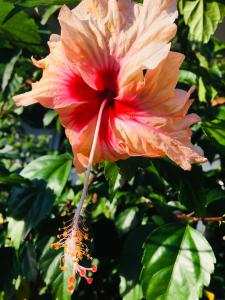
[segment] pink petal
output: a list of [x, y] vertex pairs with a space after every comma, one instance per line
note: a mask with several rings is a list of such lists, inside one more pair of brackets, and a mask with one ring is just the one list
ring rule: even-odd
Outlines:
[[32, 84], [32, 91], [13, 97], [17, 105], [24, 105], [24, 106], [39, 102], [41, 104], [49, 108], [60, 108], [81, 103], [86, 103], [95, 99], [96, 99], [97, 95], [96, 91], [89, 87], [84, 81], [75, 67], [67, 60], [62, 46], [56, 35], [53, 35], [49, 43], [51, 52], [46, 58], [39, 61], [32, 59], [34, 64], [38, 67], [43, 69], [43, 75], [41, 80]]
[[[74, 108], [70, 107], [57, 110], [59, 116], [62, 123], [65, 127], [67, 136], [71, 144], [74, 155], [74, 163], [76, 167], [77, 172], [82, 172], [87, 164], [91, 149], [95, 129], [97, 120], [97, 116], [99, 109], [99, 104], [94, 103], [92, 104], [90, 103], [88, 111], [86, 104], [82, 105], [78, 108]], [[128, 156], [122, 153], [118, 153], [114, 147], [115, 141], [114, 134], [110, 125], [110, 109], [106, 108], [102, 118], [100, 131], [95, 153], [94, 159], [94, 163], [100, 162], [106, 160], [110, 161], [114, 161], [123, 158], [127, 158]], [[84, 114], [84, 110], [87, 112]]]
[[94, 89], [99, 90], [103, 89], [103, 85], [97, 79], [97, 73], [107, 69], [114, 69], [115, 64], [116, 62], [109, 55], [109, 51], [107, 41], [101, 32], [91, 20], [81, 20], [65, 6], [63, 6], [60, 12], [59, 19], [61, 26], [61, 39], [66, 55], [68, 59], [78, 70], [84, 80], [88, 85]]

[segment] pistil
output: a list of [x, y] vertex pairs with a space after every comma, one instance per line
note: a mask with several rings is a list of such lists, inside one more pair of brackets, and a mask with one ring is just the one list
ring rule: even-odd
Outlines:
[[108, 99], [104, 99], [101, 104], [98, 115], [91, 149], [88, 163], [87, 168], [85, 174], [85, 179], [82, 194], [78, 205], [71, 225], [62, 228], [62, 232], [59, 236], [59, 241], [55, 243], [51, 244], [51, 248], [57, 250], [60, 248], [64, 248], [64, 254], [60, 261], [63, 263], [59, 268], [63, 271], [67, 271], [72, 262], [72, 266], [71, 275], [68, 281], [68, 291], [72, 292], [74, 288], [74, 284], [76, 280], [76, 275], [80, 275], [81, 277], [85, 278], [88, 284], [91, 284], [93, 280], [92, 278], [87, 276], [85, 272], [96, 272], [98, 267], [94, 266], [90, 268], [85, 268], [78, 263], [85, 257], [92, 261], [86, 241], [89, 240], [88, 229], [84, 225], [82, 221], [81, 214], [83, 205], [88, 191], [89, 179], [92, 167], [99, 134], [100, 128], [103, 112], [105, 107], [108, 102]]

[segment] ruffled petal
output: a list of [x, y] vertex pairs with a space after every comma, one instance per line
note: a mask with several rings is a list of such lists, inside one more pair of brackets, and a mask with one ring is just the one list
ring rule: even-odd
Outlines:
[[[116, 138], [116, 145], [120, 146], [120, 151], [123, 151], [130, 156], [160, 157], [167, 156], [179, 165], [185, 170], [190, 170], [192, 163], [201, 163], [206, 161], [203, 155], [203, 151], [198, 147], [192, 145], [190, 140], [191, 134], [189, 127], [190, 124], [195, 123], [198, 119], [197, 115], [188, 116], [175, 126], [171, 123], [169, 127], [168, 122], [161, 122], [164, 120], [155, 120], [150, 117], [143, 116], [134, 118], [129, 118], [126, 116], [122, 116], [114, 118], [113, 128]], [[171, 125], [175, 127], [173, 129]]]
[[143, 108], [147, 108], [154, 106], [167, 99], [174, 96], [174, 90], [176, 86], [179, 76], [179, 69], [184, 59], [184, 55], [179, 53], [173, 52], [169, 52], [166, 58], [162, 60], [156, 68], [151, 70], [147, 71], [142, 82], [136, 80], [132, 80], [129, 85], [125, 86], [120, 89], [120, 93], [117, 99], [127, 102], [130, 102], [130, 105], [134, 105], [134, 104]]
[[116, 34], [123, 30], [127, 30], [135, 21], [140, 11], [141, 5], [134, 2], [130, 0], [83, 0], [73, 11], [79, 18], [85, 20], [91, 17], [98, 26], [104, 35], [109, 39]]
[[98, 80], [100, 74], [106, 70], [118, 70], [119, 66], [113, 58], [109, 54], [108, 42], [97, 26], [92, 21], [92, 19], [84, 20], [79, 19], [76, 14], [71, 11], [65, 6], [63, 6], [60, 12], [59, 19], [61, 26], [61, 39], [66, 55], [68, 59], [79, 71], [82, 77], [88, 85], [94, 89], [99, 90], [104, 89], [104, 85], [102, 81]]
[[121, 67], [118, 79], [120, 89], [129, 84], [132, 80], [141, 81], [143, 80], [143, 75], [142, 71], [145, 69], [154, 69], [168, 54], [170, 47], [169, 41], [173, 38], [176, 32], [176, 27], [174, 21], [178, 15], [177, 8], [177, 0], [145, 0], [136, 21], [128, 31], [121, 33], [120, 37], [119, 37], [115, 54], [118, 59], [120, 59]]
[[96, 99], [97, 95], [96, 91], [89, 87], [82, 78], [77, 69], [67, 60], [58, 35], [53, 35], [49, 41], [50, 53], [46, 58], [38, 61], [33, 58], [32, 60], [35, 65], [43, 70], [42, 78], [39, 81], [32, 84], [32, 91], [14, 97], [15, 104], [25, 106], [38, 102], [44, 106], [50, 108], [59, 108], [82, 103], [88, 103], [88, 102]]

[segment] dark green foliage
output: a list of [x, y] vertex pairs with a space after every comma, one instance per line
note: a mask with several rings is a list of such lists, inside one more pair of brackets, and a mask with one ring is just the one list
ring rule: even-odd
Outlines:
[[57, 31], [57, 14], [61, 4], [75, 5], [79, 2], [75, 0], [22, 0], [0, 0], [0, 205], [0, 300], [28, 299], [35, 300], [67, 300], [71, 299], [88, 300], [207, 300], [206, 289], [216, 295], [216, 299], [225, 299], [225, 278], [224, 245], [225, 227], [223, 222], [199, 221], [193, 218], [222, 217], [225, 213], [225, 104], [212, 107], [212, 101], [216, 98], [225, 98], [225, 44], [216, 39], [213, 34], [225, 14], [225, 4], [223, 0], [179, 0], [180, 17], [177, 22], [178, 32], [173, 44], [173, 49], [185, 54], [186, 58], [182, 66], [178, 86], [186, 90], [192, 85], [196, 85], [196, 91], [193, 96], [195, 100], [191, 110], [198, 113], [203, 120], [193, 127], [193, 142], [202, 147], [210, 163], [203, 166], [194, 166], [190, 172], [185, 172], [166, 158], [160, 159], [132, 158], [114, 163], [105, 162], [95, 166], [85, 210], [86, 223], [93, 238], [91, 251], [99, 270], [94, 275], [93, 284], [89, 286], [84, 280], [80, 280], [73, 295], [67, 292], [67, 281], [70, 274], [59, 270], [59, 261], [62, 253], [48, 247], [54, 241], [63, 222], [71, 218], [81, 193], [83, 177], [75, 175], [72, 163], [72, 152], [55, 113], [38, 105], [24, 108], [16, 108], [11, 96], [30, 89], [30, 81], [39, 80], [40, 72], [30, 63], [31, 54], [40, 59], [48, 53], [47, 42], [52, 30]]

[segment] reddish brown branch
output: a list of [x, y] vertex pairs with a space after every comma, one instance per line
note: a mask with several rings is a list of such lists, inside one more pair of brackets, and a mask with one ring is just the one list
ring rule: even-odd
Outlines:
[[218, 217], [193, 217], [194, 212], [193, 212], [189, 214], [179, 213], [176, 214], [176, 218], [180, 220], [189, 220], [195, 222], [201, 221], [206, 222], [212, 222], [210, 221], [217, 222], [221, 222], [225, 221], [225, 217], [222, 216]]

